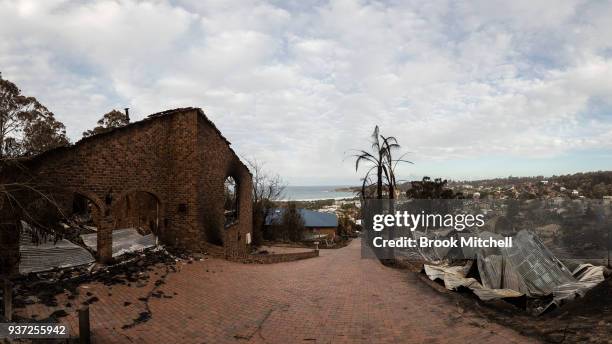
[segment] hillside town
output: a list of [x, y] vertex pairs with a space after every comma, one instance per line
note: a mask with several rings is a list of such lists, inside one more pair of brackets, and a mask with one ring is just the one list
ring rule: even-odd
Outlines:
[[234, 0], [212, 1], [188, 0], [0, 0], [0, 344], [257, 344], [612, 343], [612, 1], [520, 1]]

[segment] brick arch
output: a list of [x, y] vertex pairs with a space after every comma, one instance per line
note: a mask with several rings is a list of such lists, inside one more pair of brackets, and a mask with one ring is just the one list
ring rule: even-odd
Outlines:
[[245, 247], [246, 237], [247, 232], [252, 232], [243, 230], [245, 226], [251, 227], [252, 219], [252, 206], [251, 202], [252, 198], [252, 177], [248, 169], [247, 170], [237, 156], [228, 163], [225, 175], [233, 177], [236, 182], [236, 195], [237, 199], [236, 204], [238, 216], [238, 222], [231, 226], [225, 229], [223, 237], [224, 244], [226, 251], [226, 256], [237, 256], [244, 255], [246, 251], [235, 250], [236, 247]]
[[[230, 178], [234, 179], [235, 187], [235, 191], [234, 189], [235, 196], [235, 201], [234, 208], [235, 206], [236, 215], [239, 215], [240, 210], [239, 207], [240, 197], [239, 193], [240, 185], [242, 184], [240, 180], [232, 174], [228, 174], [223, 180], [224, 186], [225, 188], [225, 182]], [[224, 197], [224, 207], [225, 205], [225, 199]]]
[[247, 193], [249, 194], [252, 192], [251, 187], [252, 177], [248, 169], [247, 170], [238, 157], [234, 157], [236, 158], [232, 159], [226, 171], [226, 176], [231, 176], [236, 181], [237, 185], [237, 190], [236, 190], [238, 202], [238, 206], [240, 209], [240, 203], [244, 201], [251, 201], [251, 197], [244, 197], [243, 193]]
[[154, 190], [150, 188], [129, 188], [129, 189], [122, 191], [118, 196], [113, 198], [113, 203], [111, 207], [112, 211], [111, 212], [111, 216], [114, 217], [113, 211], [115, 210], [114, 208], [117, 204], [125, 199], [130, 195], [137, 193], [145, 193], [151, 196], [156, 200], [157, 208], [157, 221], [158, 219], [157, 228], [160, 233], [154, 233], [162, 237], [164, 236], [164, 225], [163, 220], [165, 217], [165, 203], [161, 197], [159, 196], [159, 192]]
[[96, 193], [82, 189], [76, 188], [68, 188], [67, 191], [68, 192], [72, 194], [77, 194], [82, 196], [86, 198], [92, 202], [97, 208], [101, 216], [105, 214], [106, 209], [106, 205], [101, 200]]
[[[160, 206], [160, 227], [164, 229], [162, 243], [197, 251], [206, 240], [206, 230], [222, 230], [223, 220], [222, 207], [218, 208], [225, 175], [231, 173], [238, 183], [239, 215], [239, 224], [231, 229], [231, 239], [223, 243], [225, 253], [247, 252], [247, 246], [237, 239], [236, 233], [243, 234], [251, 231], [250, 193], [243, 191], [251, 187], [251, 178], [247, 167], [242, 164], [228, 142], [199, 108], [183, 108], [154, 114], [141, 121], [100, 134], [85, 138], [71, 146], [59, 148], [43, 153], [24, 162], [32, 177], [59, 192], [73, 190], [92, 200], [102, 212], [98, 234], [99, 254], [103, 261], [111, 258], [112, 232], [113, 228], [112, 207], [107, 205], [108, 193], [112, 190], [113, 202], [131, 192], [144, 191], [155, 196]], [[19, 180], [26, 178], [23, 174], [16, 173], [9, 178]], [[0, 174], [8, 173], [4, 169]]]
[[117, 198], [114, 198], [113, 203], [117, 201], [121, 200], [129, 195], [134, 193], [141, 192], [147, 193], [154, 197], [157, 201], [160, 207], [163, 207], [163, 202], [161, 197], [160, 197], [158, 192], [153, 190], [154, 189], [146, 188], [134, 187], [136, 188], [130, 188], [119, 193]]
[[92, 214], [92, 220], [97, 230], [96, 234], [97, 242], [96, 254], [98, 261], [107, 262], [111, 259], [112, 253], [112, 237], [110, 237], [105, 233], [105, 229], [107, 221], [105, 221], [106, 215], [108, 208], [96, 193], [80, 188], [67, 187], [65, 191], [71, 194], [70, 198], [74, 203], [74, 195], [80, 195], [93, 203], [96, 208], [96, 213]]
[[[207, 176], [208, 182], [207, 190], [211, 193], [217, 194], [216, 201], [209, 205], [209, 209], [205, 211], [206, 215], [205, 235], [207, 243], [215, 245], [222, 246], [227, 249], [227, 245], [234, 245], [244, 235], [239, 228], [245, 225], [250, 226], [251, 215], [249, 206], [248, 210], [243, 206], [246, 202], [250, 203], [251, 198], [246, 196], [244, 190], [249, 189], [248, 196], [250, 196], [250, 184], [251, 176], [249, 172], [237, 156], [233, 156], [222, 162], [215, 173]], [[228, 226], [225, 225], [224, 206], [225, 199], [224, 188], [224, 184], [228, 177], [232, 177], [236, 183], [236, 209], [238, 217], [237, 221]]]

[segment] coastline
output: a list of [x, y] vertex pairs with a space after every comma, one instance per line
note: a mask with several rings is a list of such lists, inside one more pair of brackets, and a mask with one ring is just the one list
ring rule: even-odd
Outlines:
[[349, 201], [350, 200], [357, 200], [360, 198], [356, 197], [332, 197], [328, 198], [315, 198], [297, 199], [293, 199], [287, 198], [278, 200], [278, 202], [307, 202], [334, 200], [334, 201], [345, 200]]

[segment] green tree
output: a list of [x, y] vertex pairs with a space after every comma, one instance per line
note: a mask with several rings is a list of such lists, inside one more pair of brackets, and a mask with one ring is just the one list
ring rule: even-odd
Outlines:
[[351, 234], [355, 231], [355, 224], [347, 213], [346, 211], [341, 211], [338, 217], [338, 226], [336, 232], [337, 236], [345, 236]]
[[35, 98], [22, 95], [20, 89], [11, 81], [3, 79], [0, 74], [0, 158], [37, 154], [49, 149], [69, 144], [64, 125], [55, 119], [54, 114], [50, 111]]
[[445, 186], [448, 184], [447, 180], [442, 180], [441, 178], [437, 178], [432, 181], [430, 177], [426, 176], [420, 181], [415, 181], [411, 182], [411, 188], [405, 192], [407, 197], [415, 199], [450, 199], [459, 198], [463, 196], [461, 193], [457, 194]]
[[608, 195], [608, 191], [609, 189], [607, 185], [603, 183], [599, 183], [595, 185], [594, 185], [592, 189], [592, 197], [595, 198], [601, 198], [604, 196]]
[[99, 134], [111, 131], [111, 130], [127, 125], [129, 122], [129, 118], [127, 114], [113, 109], [113, 110], [103, 115], [103, 117], [97, 122], [97, 126], [90, 130], [83, 132], [83, 137], [88, 137]]
[[40, 117], [27, 123], [24, 129], [24, 136], [21, 144], [24, 150], [28, 155], [41, 153], [48, 150], [61, 146], [65, 146], [69, 144], [69, 140], [67, 139], [65, 127], [62, 123], [57, 121], [51, 116], [49, 117]]
[[282, 235], [284, 239], [288, 239], [295, 242], [302, 240], [305, 227], [304, 221], [299, 211], [299, 210], [294, 202], [290, 202], [287, 207], [283, 213], [281, 223], [281, 229]]

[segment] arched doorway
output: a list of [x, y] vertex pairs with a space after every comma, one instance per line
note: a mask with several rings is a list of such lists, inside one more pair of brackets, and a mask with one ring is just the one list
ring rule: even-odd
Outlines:
[[156, 236], [160, 236], [160, 221], [161, 203], [156, 195], [150, 192], [135, 190], [124, 194], [114, 202], [111, 213], [114, 221], [114, 226], [115, 230], [133, 228], [141, 235], [153, 234]]
[[78, 192], [74, 192], [72, 196], [71, 212], [68, 218], [69, 221], [85, 230], [85, 233], [96, 231], [99, 223], [100, 216], [102, 215], [101, 210], [94, 200], [82, 193]]
[[99, 261], [105, 261], [111, 250], [112, 244], [112, 238], [108, 241], [100, 240], [100, 236], [104, 230], [102, 227], [102, 219], [106, 209], [101, 201], [94, 195], [87, 192], [83, 192], [79, 190], [72, 193], [69, 204], [70, 210], [67, 219], [71, 227], [76, 228], [81, 241]]

